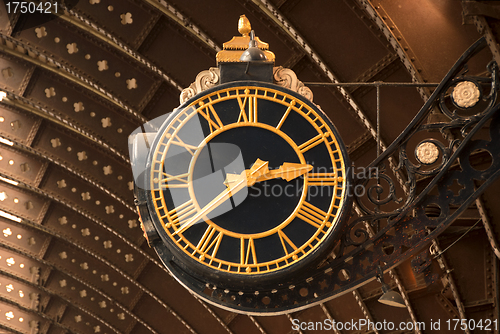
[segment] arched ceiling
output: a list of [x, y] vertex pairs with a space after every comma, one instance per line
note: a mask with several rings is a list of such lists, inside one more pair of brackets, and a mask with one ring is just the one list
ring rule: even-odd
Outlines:
[[[380, 284], [372, 282], [350, 293], [302, 311], [275, 317], [248, 316], [225, 311], [192, 296], [172, 278], [142, 236], [134, 206], [127, 136], [144, 122], [177, 108], [181, 90], [189, 86], [199, 72], [215, 66], [215, 55], [236, 32], [239, 15], [246, 14], [260, 39], [268, 43], [276, 56], [276, 65], [292, 69], [303, 83], [368, 82], [376, 81], [438, 83], [457, 59], [478, 37], [487, 36], [489, 47], [469, 69], [472, 74], [485, 73], [484, 61], [498, 57], [498, 8], [488, 2], [448, 0], [399, 1], [395, 0], [226, 0], [208, 1], [186, 0], [69, 0], [60, 16], [8, 14], [4, 3], [0, 3], [0, 87], [9, 98], [0, 103], [0, 209], [4, 214], [0, 220], [0, 333], [159, 333], [308, 333], [312, 331], [292, 329], [292, 320], [309, 321], [365, 319], [372, 321], [421, 321], [429, 326], [431, 319], [444, 321], [462, 316], [473, 319], [498, 319], [499, 250], [490, 247], [499, 237], [496, 183], [435, 242], [435, 249], [444, 249], [479, 219], [483, 221], [439, 258], [426, 253], [430, 270], [419, 274], [408, 260], [386, 275], [386, 280], [407, 299], [407, 308], [395, 309], [376, 302], [381, 293]], [[316, 102], [329, 115], [340, 132], [355, 166], [367, 166], [377, 155], [377, 103], [375, 87], [339, 87], [310, 84]], [[380, 151], [385, 149], [407, 125], [433, 90], [433, 85], [422, 87], [382, 87], [380, 93]]]

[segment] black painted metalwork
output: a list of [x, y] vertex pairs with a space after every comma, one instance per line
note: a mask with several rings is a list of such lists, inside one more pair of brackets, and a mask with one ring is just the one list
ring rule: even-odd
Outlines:
[[[308, 274], [267, 290], [251, 291], [236, 291], [199, 281], [179, 269], [171, 268], [182, 284], [205, 300], [218, 306], [238, 313], [261, 315], [275, 315], [303, 309], [348, 292], [376, 278], [378, 265], [386, 271], [419, 252], [443, 231], [500, 175], [500, 146], [495, 144], [500, 138], [500, 106], [497, 102], [498, 80], [498, 66], [493, 61], [487, 65], [488, 74], [483, 77], [472, 77], [467, 74], [467, 62], [487, 45], [483, 37], [468, 49], [448, 73], [412, 121], [396, 140], [376, 159], [368, 167], [378, 172], [358, 174], [355, 185], [367, 190], [364, 195], [354, 199], [363, 215], [354, 218], [344, 227], [342, 237], [335, 249], [335, 255], [317, 267], [308, 270]], [[462, 106], [451, 100], [453, 91], [460, 82], [468, 82], [469, 87], [476, 87], [481, 93], [478, 100]], [[431, 162], [419, 160], [410, 148], [417, 147], [423, 143], [432, 143], [440, 158]], [[437, 108], [450, 118], [450, 122], [426, 124], [426, 119], [433, 108]], [[489, 166], [480, 168], [471, 164], [470, 157], [477, 154], [489, 157]], [[170, 253], [161, 243], [156, 249], [163, 261], [171, 257]], [[385, 168], [390, 159], [398, 160], [396, 172], [390, 171]], [[400, 194], [397, 179], [407, 182], [407, 194]], [[416, 182], [421, 179], [425, 186], [420, 189]], [[454, 193], [455, 185], [462, 189]], [[443, 138], [454, 138], [449, 141]]]

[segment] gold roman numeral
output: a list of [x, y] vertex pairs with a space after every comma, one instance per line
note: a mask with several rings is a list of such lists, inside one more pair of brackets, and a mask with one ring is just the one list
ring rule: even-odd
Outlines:
[[330, 215], [313, 205], [305, 201], [297, 213], [297, 217], [315, 227], [318, 229], [321, 229], [323, 224], [326, 222], [329, 216]]
[[309, 150], [313, 148], [323, 142], [324, 142], [325, 138], [324, 138], [323, 134], [318, 134], [318, 135], [312, 138], [299, 146], [298, 147], [301, 153], [304, 153]]
[[192, 155], [194, 156], [195, 153], [198, 147], [193, 145], [187, 144], [183, 141], [182, 140], [179, 136], [175, 134], [175, 136], [174, 134], [170, 140], [170, 143], [184, 148]]
[[180, 227], [194, 215], [195, 215], [197, 211], [194, 205], [193, 200], [190, 200], [186, 202], [168, 212], [169, 217], [170, 216], [171, 220], [171, 224], [177, 229]]
[[[245, 94], [243, 100], [241, 96], [237, 96], [238, 103], [240, 108], [240, 113], [238, 119], [238, 123], [243, 122], [253, 123], [257, 122], [257, 96], [250, 96], [248, 90], [245, 90]], [[246, 109], [248, 104], [248, 110]]]
[[335, 173], [308, 173], [307, 176], [307, 180], [308, 186], [335, 186], [337, 183], [337, 178]]
[[[257, 260], [254, 241], [253, 238], [246, 239], [241, 237], [240, 242], [241, 243], [240, 250], [240, 261], [241, 265], [256, 264], [258, 263]], [[248, 244], [246, 245], [245, 239], [246, 240], [248, 240]], [[252, 260], [252, 263], [248, 262]]]
[[295, 101], [291, 101], [291, 102], [281, 119], [277, 126], [276, 127], [277, 130], [279, 130], [283, 124], [290, 113], [292, 109], [292, 108], [295, 104]]
[[214, 108], [212, 104], [210, 104], [206, 107], [198, 110], [198, 113], [204, 117], [207, 121], [209, 125], [210, 131], [212, 133], [224, 127], [224, 125], [220, 119]]
[[286, 255], [289, 255], [287, 245], [291, 246], [293, 249], [293, 250], [297, 250], [298, 248], [288, 237], [282, 230], [278, 230], [278, 234], [280, 238], [282, 245]]
[[219, 248], [222, 238], [224, 234], [221, 232], [216, 230], [213, 226], [209, 226], [206, 230], [199, 242], [196, 248], [200, 253], [205, 254], [209, 253], [211, 251], [210, 255], [212, 258], [215, 257]]
[[185, 173], [176, 175], [172, 175], [164, 172], [162, 174], [163, 178], [161, 180], [161, 187], [164, 188], [187, 188], [189, 184], [188, 179], [189, 173]]

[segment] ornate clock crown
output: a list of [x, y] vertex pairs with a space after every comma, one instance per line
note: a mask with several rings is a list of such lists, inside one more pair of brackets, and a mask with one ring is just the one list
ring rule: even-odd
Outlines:
[[221, 83], [243, 80], [251, 80], [267, 82], [273, 82], [273, 69], [275, 57], [274, 53], [269, 50], [269, 45], [263, 42], [255, 36], [249, 21], [245, 15], [241, 15], [238, 24], [238, 30], [243, 36], [235, 36], [229, 41], [223, 44], [223, 50], [217, 53], [216, 58], [221, 76]]
[[[245, 15], [241, 15], [238, 22], [238, 30], [242, 36], [234, 36], [230, 41], [223, 43], [223, 50], [218, 52], [216, 56], [217, 64], [220, 65], [221, 63], [234, 62], [242, 62], [240, 58], [243, 53], [249, 46], [250, 40], [251, 25], [248, 19]], [[263, 51], [268, 61], [275, 62], [275, 56], [273, 52], [269, 51], [269, 44], [261, 41], [259, 37], [255, 37], [256, 47]]]

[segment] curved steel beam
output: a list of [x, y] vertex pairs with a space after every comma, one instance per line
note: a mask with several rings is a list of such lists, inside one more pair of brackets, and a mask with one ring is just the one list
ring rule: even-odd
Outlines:
[[[358, 290], [354, 290], [352, 293], [357, 303], [365, 317], [368, 321], [373, 322], [374, 322], [374, 319], [372, 315], [369, 311], [365, 303], [364, 302], [362, 297]], [[380, 334], [379, 333], [378, 329], [374, 327], [372, 331], [376, 334]]]
[[63, 15], [58, 17], [82, 30], [114, 48], [124, 55], [128, 56], [144, 66], [167, 82], [177, 90], [182, 91], [183, 87], [179, 85], [176, 81], [163, 72], [160, 68], [155, 65], [121, 41], [116, 37], [101, 27], [92, 22], [72, 9], [68, 9], [64, 4], [58, 4], [65, 10]]
[[497, 240], [489, 218], [485, 209], [484, 206], [481, 196], [476, 199], [476, 205], [479, 213], [482, 220], [483, 224], [485, 230], [492, 249], [497, 258], [500, 259], [500, 247]]
[[[70, 328], [58, 322], [46, 315], [46, 314], [39, 311], [33, 309], [27, 308], [20, 304], [9, 299], [2, 297], [0, 297], [0, 301], [1, 301], [8, 304], [16, 306], [17, 308], [26, 313], [33, 314], [42, 318], [48, 321], [52, 324], [70, 333], [77, 334], [82, 334], [82, 332], [75, 332]], [[9, 330], [14, 330], [11, 328], [9, 328]]]
[[[78, 208], [74, 206], [64, 202], [45, 192], [37, 188], [31, 186], [11, 177], [8, 178], [18, 183], [18, 187], [22, 189], [30, 191], [34, 193], [64, 206], [68, 208], [83, 217], [99, 226], [108, 232], [112, 233], [115, 236], [138, 253], [159, 267], [167, 273], [169, 273], [167, 269], [159, 262], [150, 255], [124, 236], [110, 227], [106, 224], [98, 219], [84, 212]], [[3, 176], [0, 172], [0, 176]]]
[[5, 244], [0, 244], [0, 248], [4, 248], [8, 250], [16, 253], [21, 256], [26, 257], [34, 261], [36, 261], [48, 267], [53, 270], [55, 270], [74, 280], [80, 284], [100, 295], [103, 298], [117, 306], [121, 310], [129, 316], [155, 334], [160, 334], [157, 332], [143, 320], [137, 316], [126, 307], [93, 285], [90, 284], [67, 271], [62, 267], [57, 266], [41, 258], [36, 257], [29, 253], [21, 250], [14, 247], [9, 246]]
[[15, 330], [9, 327], [5, 326], [1, 324], [0, 325], [0, 329], [5, 329], [3, 330], [10, 331], [6, 333], [22, 334], [26, 334], [25, 333]]
[[266, 332], [253, 316], [250, 315], [248, 316], [252, 322], [257, 328], [261, 333], [262, 334], [267, 334]]
[[[24, 188], [64, 205], [110, 232], [147, 259], [154, 264], [170, 275], [170, 272], [160, 263], [150, 255], [116, 231], [97, 219], [66, 203], [59, 200], [39, 189], [33, 187], [15, 179], [12, 180], [19, 182], [19, 185]], [[26, 225], [45, 232], [57, 238], [65, 241], [82, 250], [92, 256], [117, 272], [155, 300], [161, 305], [168, 310], [182, 322], [184, 322], [167, 304], [162, 301], [142, 285], [136, 282], [133, 278], [111, 263], [83, 246], [70, 241], [63, 236], [49, 229], [34, 223], [26, 224]], [[220, 318], [215, 313], [208, 311], [230, 334], [232, 332], [225, 326]], [[208, 310], [208, 306], [203, 301], [198, 298], [195, 298]], [[191, 328], [186, 322], [188, 329]], [[196, 334], [193, 330], [192, 333]]]
[[495, 60], [500, 64], [500, 46], [495, 36], [496, 36], [485, 17], [481, 16], [474, 16], [474, 22], [476, 26], [479, 33], [484, 35]]
[[56, 124], [93, 142], [104, 149], [110, 152], [123, 161], [126, 165], [130, 165], [130, 160], [124, 154], [120, 153], [117, 149], [112, 147], [102, 140], [92, 134], [55, 113], [35, 104], [27, 99], [10, 92], [6, 91], [7, 97], [2, 100], [2, 102], [9, 106], [23, 110], [29, 113], [34, 114], [42, 118], [50, 121]]
[[[394, 34], [381, 17], [376, 8], [367, 0], [355, 0], [359, 5], [374, 22], [382, 32], [390, 44], [394, 49], [414, 81], [415, 82], [423, 83], [424, 79], [421, 75], [419, 70], [411, 59], [412, 57], [409, 53], [409, 46], [402, 45], [403, 37], [394, 35]], [[425, 103], [431, 94], [428, 88], [422, 87], [417, 87], [417, 89]]]
[[176, 8], [169, 4], [164, 0], [143, 0], [147, 3], [158, 10], [170, 19], [177, 23], [181, 27], [186, 30], [198, 40], [203, 44], [217, 52], [221, 50], [220, 46], [219, 46], [205, 33], [201, 29], [195, 25], [185, 16], [176, 9]]
[[[410, 316], [413, 323], [418, 323], [418, 320], [414, 311], [410, 303], [410, 300], [406, 291], [399, 277], [395, 271], [395, 269], [392, 269], [388, 271], [390, 275], [395, 282], [397, 286], [399, 291], [402, 296]], [[421, 329], [417, 326], [418, 327], [414, 328], [414, 333], [419, 334], [421, 334]]]
[[[75, 176], [89, 184], [90, 184], [107, 195], [119, 202], [124, 206], [131, 211], [135, 213], [137, 212], [135, 208], [126, 202], [126, 200], [117, 194], [107, 187], [101, 184], [97, 181], [88, 177], [77, 171], [73, 168], [66, 165], [64, 161], [60, 161], [60, 160], [46, 155], [42, 152], [40, 152], [33, 148], [22, 144], [17, 141], [13, 146], [9, 146], [21, 152], [28, 152], [56, 165], [64, 169]], [[2, 145], [0, 143], [0, 148]]]
[[234, 334], [231, 329], [227, 326], [227, 324], [223, 322], [221, 318], [211, 309], [210, 308], [206, 303], [193, 294], [192, 296], [199, 301], [199, 302], [216, 320], [228, 333], [229, 334]]
[[[448, 280], [449, 285], [456, 304], [459, 315], [461, 319], [467, 319], [465, 312], [465, 308], [463, 303], [460, 297], [457, 286], [446, 261], [437, 241], [436, 240], [432, 240], [431, 250], [431, 254], [435, 254], [435, 258], [437, 261], [440, 267], [444, 272]], [[466, 328], [464, 332], [470, 334], [469, 328]]]
[[120, 331], [100, 317], [96, 315], [90, 311], [86, 309], [66, 298], [59, 295], [55, 292], [53, 292], [46, 288], [40, 285], [36, 284], [21, 277], [16, 276], [2, 270], [0, 270], [0, 275], [17, 281], [30, 286], [51, 296], [60, 299], [78, 309], [82, 312], [92, 317], [99, 322], [112, 330], [116, 333], [121, 334]]
[[92, 81], [82, 76], [60, 62], [30, 46], [29, 45], [4, 34], [0, 32], [0, 51], [15, 57], [29, 62], [64, 78], [76, 84], [102, 98], [108, 101], [117, 107], [125, 111], [129, 114], [140, 124], [147, 122], [147, 119], [122, 101]]
[[[332, 323], [335, 322], [335, 321], [332, 316], [330, 312], [324, 303], [321, 303], [319, 304], [323, 312]], [[332, 331], [336, 334], [340, 334], [340, 332], [335, 326]]]
[[68, 239], [54, 231], [43, 226], [27, 220], [28, 219], [23, 219], [20, 224], [24, 226], [28, 226], [35, 229], [57, 238], [92, 257], [117, 273], [139, 289], [144, 293], [148, 295], [176, 318], [193, 334], [197, 334], [191, 326], [175, 312], [172, 308], [143, 285], [139, 283], [131, 276], [109, 261], [99, 255], [88, 249], [83, 245], [81, 245]]

